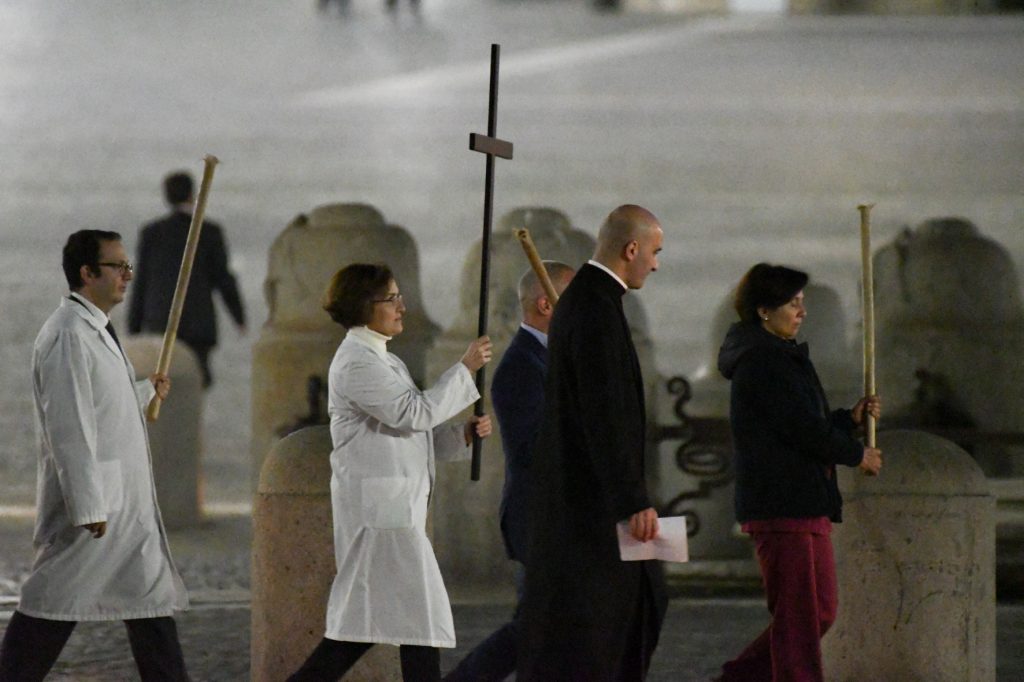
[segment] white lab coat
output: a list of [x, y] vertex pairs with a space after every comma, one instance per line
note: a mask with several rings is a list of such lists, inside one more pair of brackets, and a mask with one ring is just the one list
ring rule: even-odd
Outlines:
[[402, 360], [386, 351], [384, 337], [363, 327], [351, 328], [336, 353], [329, 370], [329, 412], [333, 446], [331, 487], [337, 572], [329, 598], [326, 621], [326, 637], [332, 640], [455, 647], [455, 633], [449, 600], [432, 547], [425, 530], [428, 502], [433, 484], [435, 459], [462, 459], [469, 456], [461, 424], [443, 424], [479, 397], [470, 371], [460, 362], [445, 372], [431, 389], [419, 391]]
[[[65, 298], [39, 331], [33, 350], [32, 373], [39, 448], [37, 488], [37, 514], [34, 537], [35, 557], [32, 573], [23, 585], [18, 610], [30, 616], [55, 620], [118, 620], [167, 616], [188, 606], [186, 590], [173, 564], [157, 504], [143, 409], [155, 393], [149, 380], [135, 382], [133, 368], [105, 329], [107, 315], [79, 296], [77, 302]], [[106, 520], [106, 535], [96, 540], [80, 525]]]

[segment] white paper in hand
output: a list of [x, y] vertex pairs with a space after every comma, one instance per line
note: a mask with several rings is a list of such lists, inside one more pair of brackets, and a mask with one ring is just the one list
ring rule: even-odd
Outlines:
[[658, 518], [659, 528], [658, 533], [654, 539], [645, 543], [637, 540], [630, 534], [628, 522], [621, 522], [617, 524], [617, 530], [621, 561], [635, 561], [655, 559], [676, 562], [688, 562], [688, 548], [686, 528], [686, 517], [682, 516]]

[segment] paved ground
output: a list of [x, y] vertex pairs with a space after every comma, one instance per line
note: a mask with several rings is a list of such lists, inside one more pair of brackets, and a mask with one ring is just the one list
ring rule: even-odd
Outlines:
[[[193, 609], [177, 618], [189, 668], [196, 682], [241, 682], [249, 677], [249, 552], [251, 533], [248, 517], [241, 516], [218, 516], [196, 530], [171, 532], [172, 549], [193, 601]], [[767, 623], [762, 600], [754, 598], [675, 598], [671, 604], [649, 680], [653, 682], [693, 682], [707, 680], [722, 661], [733, 655]], [[83, 682], [111, 682], [137, 679], [122, 626], [118, 623], [80, 623], [50, 679]], [[0, 631], [7, 625], [15, 589], [29, 563], [31, 527], [29, 519], [0, 519]], [[454, 609], [459, 648], [443, 651], [442, 666], [446, 670], [452, 667], [467, 651], [506, 619], [511, 606], [485, 599], [457, 603]], [[1006, 682], [1024, 680], [1024, 602], [999, 604], [997, 611], [997, 681]]]
[[[14, 595], [28, 564], [28, 522], [21, 517], [32, 500], [35, 466], [28, 370], [31, 342], [62, 290], [57, 251], [68, 231], [86, 226], [117, 228], [133, 249], [137, 225], [161, 212], [158, 181], [168, 169], [191, 166], [207, 151], [222, 157], [209, 214], [224, 223], [253, 320], [249, 337], [236, 338], [228, 328], [214, 361], [219, 380], [207, 400], [206, 499], [229, 506], [248, 503], [250, 350], [265, 316], [261, 287], [270, 241], [294, 215], [328, 201], [363, 201], [376, 204], [390, 221], [407, 226], [419, 242], [427, 313], [444, 327], [455, 317], [460, 265], [479, 225], [482, 159], [466, 151], [466, 132], [484, 130], [488, 45], [503, 44], [500, 134], [516, 143], [516, 160], [498, 165], [496, 214], [520, 205], [555, 205], [591, 234], [608, 208], [627, 200], [649, 205], [664, 219], [668, 236], [661, 269], [642, 293], [663, 372], [694, 373], [715, 344], [706, 337], [713, 309], [742, 271], [758, 259], [799, 263], [837, 290], [854, 319], [858, 253], [855, 204], [873, 199], [878, 243], [930, 216], [956, 214], [971, 218], [1024, 266], [1022, 160], [1024, 152], [1024, 20], [1020, 17], [911, 18], [758, 16], [701, 18], [593, 14], [586, 2], [562, 0], [425, 0], [422, 15], [384, 16], [376, 0], [352, 0], [348, 16], [316, 13], [313, 0], [217, 0], [177, 3], [81, 0], [71, 3], [0, 0], [0, 337], [0, 595]], [[198, 680], [245, 680], [248, 663], [248, 519], [219, 517], [200, 530], [175, 534], [171, 541], [198, 607], [180, 620], [190, 666]], [[758, 602], [674, 600], [652, 679], [702, 680], [765, 622]], [[133, 680], [120, 626], [90, 625], [76, 633], [54, 679]], [[1024, 606], [1004, 604], [999, 607], [999, 680], [1024, 680]], [[507, 607], [491, 604], [456, 608], [461, 643], [470, 646], [503, 618]]]

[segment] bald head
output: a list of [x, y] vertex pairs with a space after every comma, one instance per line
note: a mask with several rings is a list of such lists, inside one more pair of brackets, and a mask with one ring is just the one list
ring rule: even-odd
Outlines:
[[[546, 333], [550, 324], [550, 319], [554, 308], [533, 268], [529, 268], [521, 277], [518, 284], [518, 295], [522, 308], [523, 322], [532, 327]], [[571, 280], [575, 273], [575, 269], [565, 263], [554, 261], [543, 261], [544, 267], [555, 289], [556, 293], [560, 296]]]
[[647, 209], [636, 205], [623, 205], [611, 212], [600, 228], [593, 259], [617, 274], [630, 288], [637, 289], [641, 288], [648, 275], [657, 269], [657, 256], [662, 247], [663, 232], [657, 217]]

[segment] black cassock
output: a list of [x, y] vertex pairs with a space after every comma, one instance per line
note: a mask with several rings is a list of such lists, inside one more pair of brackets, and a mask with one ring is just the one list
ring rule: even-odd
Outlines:
[[584, 264], [559, 300], [550, 329], [544, 422], [534, 449], [530, 474], [530, 542], [517, 679], [544, 682], [643, 680], [667, 606], [660, 562], [626, 562], [620, 561], [615, 524], [650, 506], [644, 475], [645, 409], [641, 371], [622, 306], [623, 287], [602, 269]]

